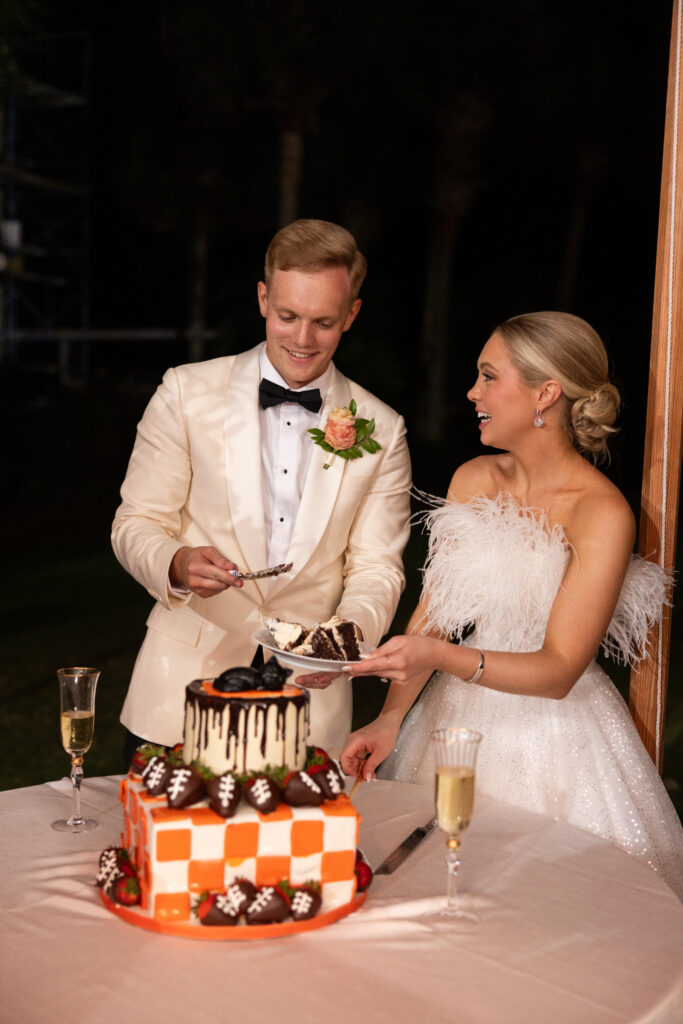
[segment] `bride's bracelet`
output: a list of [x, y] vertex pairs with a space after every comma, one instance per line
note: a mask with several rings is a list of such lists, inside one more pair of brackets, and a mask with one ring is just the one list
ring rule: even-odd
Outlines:
[[465, 683], [468, 684], [476, 683], [479, 679], [484, 671], [485, 661], [485, 657], [484, 652], [480, 650], [480, 660], [477, 668], [473, 675], [470, 678], [461, 680]]

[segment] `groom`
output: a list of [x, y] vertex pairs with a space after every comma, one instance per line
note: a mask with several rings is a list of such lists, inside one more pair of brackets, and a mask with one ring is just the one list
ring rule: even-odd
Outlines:
[[[127, 732], [127, 754], [145, 740], [169, 746], [183, 740], [184, 688], [194, 678], [216, 676], [229, 667], [251, 664], [257, 647], [252, 635], [271, 617], [311, 624], [337, 614], [358, 624], [366, 641], [375, 646], [390, 626], [404, 582], [402, 554], [409, 532], [410, 463], [402, 417], [334, 367], [332, 357], [358, 313], [366, 263], [351, 234], [338, 225], [318, 220], [300, 220], [279, 231], [266, 253], [265, 280], [257, 285], [267, 341], [243, 353], [169, 369], [141, 419], [113, 527], [112, 542], [118, 560], [156, 599], [120, 717]], [[311, 690], [311, 741], [338, 755], [351, 726], [351, 688], [348, 679], [314, 672], [298, 678]], [[375, 421], [374, 439], [381, 448], [348, 461], [316, 447], [308, 429], [325, 428], [333, 409], [348, 408], [353, 399], [359, 417]], [[339, 451], [353, 440], [348, 411], [331, 423], [328, 438]], [[291, 572], [268, 579], [244, 582], [232, 575], [292, 561]]]

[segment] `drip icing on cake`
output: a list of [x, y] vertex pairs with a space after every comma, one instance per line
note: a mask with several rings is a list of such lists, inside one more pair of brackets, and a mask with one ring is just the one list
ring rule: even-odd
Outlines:
[[281, 692], [255, 691], [225, 694], [214, 689], [210, 680], [195, 680], [186, 687], [184, 758], [186, 765], [197, 759], [219, 775], [227, 771], [241, 772], [262, 770], [266, 766], [287, 766], [291, 769], [302, 768], [305, 762], [309, 722], [309, 698], [306, 692], [296, 686], [285, 686]]

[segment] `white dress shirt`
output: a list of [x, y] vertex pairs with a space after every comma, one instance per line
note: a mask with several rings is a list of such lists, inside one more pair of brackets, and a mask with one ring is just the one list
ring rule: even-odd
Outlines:
[[[314, 413], [294, 402], [285, 402], [267, 409], [259, 408], [262, 445], [262, 489], [267, 540], [268, 566], [276, 565], [286, 561], [306, 474], [313, 452], [319, 452], [307, 430], [320, 425], [320, 413]], [[270, 362], [264, 342], [260, 355], [260, 377], [287, 388], [287, 384]], [[330, 367], [319, 378], [303, 386], [302, 390], [319, 389], [324, 403], [330, 376]]]

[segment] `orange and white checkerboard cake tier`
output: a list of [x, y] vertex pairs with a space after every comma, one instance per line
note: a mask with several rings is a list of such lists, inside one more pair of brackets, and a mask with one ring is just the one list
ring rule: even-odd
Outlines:
[[268, 766], [287, 766], [291, 769], [303, 768], [306, 758], [306, 745], [308, 741], [310, 696], [307, 691], [287, 684], [282, 691], [254, 691], [227, 693], [214, 689], [212, 680], [195, 680], [186, 687], [184, 740], [184, 760], [186, 764], [199, 760], [217, 774], [263, 770]]
[[258, 885], [269, 885], [287, 878], [293, 886], [316, 880], [321, 884], [322, 913], [351, 902], [356, 892], [355, 859], [360, 818], [349, 798], [343, 795], [318, 807], [295, 808], [282, 803], [271, 815], [260, 814], [243, 801], [233, 818], [223, 820], [204, 801], [181, 811], [168, 808], [165, 796], [152, 798], [137, 775], [123, 779], [120, 793], [124, 811], [123, 845], [128, 849], [137, 866], [141, 883], [141, 910], [160, 922], [190, 921], [192, 903], [202, 891], [223, 891], [236, 877], [244, 877]]

